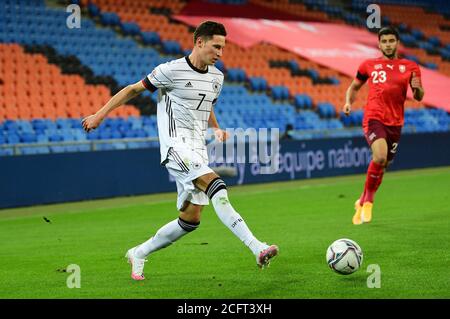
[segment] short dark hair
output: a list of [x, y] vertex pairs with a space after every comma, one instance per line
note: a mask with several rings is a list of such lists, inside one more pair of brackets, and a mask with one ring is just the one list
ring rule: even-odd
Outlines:
[[194, 34], [194, 45], [199, 37], [203, 37], [205, 40], [209, 40], [211, 38], [215, 35], [219, 35], [226, 36], [227, 34], [225, 28], [223, 24], [212, 21], [206, 21], [202, 23], [195, 29]]
[[378, 35], [378, 39], [380, 40], [382, 35], [386, 35], [391, 34], [395, 36], [397, 41], [399, 40], [399, 34], [397, 30], [393, 27], [389, 26], [390, 27], [384, 27], [379, 30]]

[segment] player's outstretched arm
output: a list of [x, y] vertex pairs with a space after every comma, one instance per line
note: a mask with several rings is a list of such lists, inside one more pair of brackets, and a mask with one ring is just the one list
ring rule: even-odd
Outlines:
[[345, 104], [343, 108], [343, 112], [347, 115], [349, 115], [351, 111], [351, 107], [356, 98], [357, 93], [364, 83], [365, 82], [361, 82], [358, 80], [353, 80], [351, 84], [348, 88], [346, 92], [346, 100]]
[[418, 100], [416, 101], [420, 101], [423, 99], [424, 95], [424, 90], [421, 84], [421, 82], [420, 77], [416, 76], [416, 73], [414, 72], [413, 71], [410, 84], [413, 92], [414, 99]]
[[98, 111], [94, 114], [87, 117], [82, 120], [82, 125], [84, 130], [88, 132], [98, 127], [106, 116], [112, 111], [118, 107], [124, 104], [141, 93], [146, 89], [142, 83], [142, 81], [127, 86], [117, 93]]

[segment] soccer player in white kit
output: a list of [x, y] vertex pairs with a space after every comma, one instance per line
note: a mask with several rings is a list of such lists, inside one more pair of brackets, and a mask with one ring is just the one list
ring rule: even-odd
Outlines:
[[223, 141], [228, 138], [227, 133], [219, 127], [213, 109], [222, 88], [224, 77], [222, 72], [213, 65], [222, 55], [225, 44], [226, 30], [222, 24], [211, 21], [205, 21], [197, 27], [194, 33], [194, 47], [192, 53], [188, 56], [159, 65], [144, 79], [123, 89], [115, 95], [96, 113], [83, 119], [83, 127], [88, 132], [98, 127], [104, 118], [113, 110], [147, 89], [153, 92], [158, 90], [157, 117], [161, 157], [161, 163], [175, 179], [178, 193], [177, 206], [179, 217], [163, 226], [147, 241], [128, 250], [126, 256], [132, 268], [131, 277], [135, 280], [144, 280], [144, 264], [148, 255], [171, 244], [199, 227], [203, 207], [211, 202], [219, 218], [255, 255], [257, 264], [261, 268], [269, 265], [270, 259], [278, 255], [279, 247], [261, 242], [252, 234], [242, 217], [231, 206], [224, 181], [209, 167], [205, 137], [208, 127], [212, 127], [217, 140]]

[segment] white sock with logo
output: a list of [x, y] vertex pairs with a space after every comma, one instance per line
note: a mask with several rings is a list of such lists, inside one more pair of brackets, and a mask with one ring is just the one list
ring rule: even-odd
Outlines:
[[252, 233], [243, 219], [240, 214], [236, 212], [229, 202], [228, 198], [227, 189], [221, 189], [212, 196], [211, 201], [216, 213], [223, 224], [227, 226], [233, 233], [237, 237], [256, 255], [267, 246], [259, 241]]

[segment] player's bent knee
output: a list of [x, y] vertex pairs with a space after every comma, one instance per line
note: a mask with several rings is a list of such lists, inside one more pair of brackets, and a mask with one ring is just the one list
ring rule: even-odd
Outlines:
[[184, 230], [188, 232], [191, 232], [195, 230], [199, 227], [200, 223], [200, 221], [195, 222], [191, 221], [187, 221], [179, 217], [178, 219], [178, 223], [180, 227]]
[[201, 214], [203, 207], [204, 206], [200, 205], [193, 204], [187, 201], [183, 206], [179, 213], [179, 218], [183, 221], [189, 223], [196, 224], [200, 224]]
[[379, 165], [386, 166], [387, 162], [387, 157], [381, 156], [379, 157], [374, 157], [373, 160], [375, 163]]
[[216, 178], [212, 180], [206, 188], [205, 193], [211, 200], [217, 192], [218, 193], [221, 190], [226, 190], [226, 185], [224, 181], [219, 177], [216, 177]]

